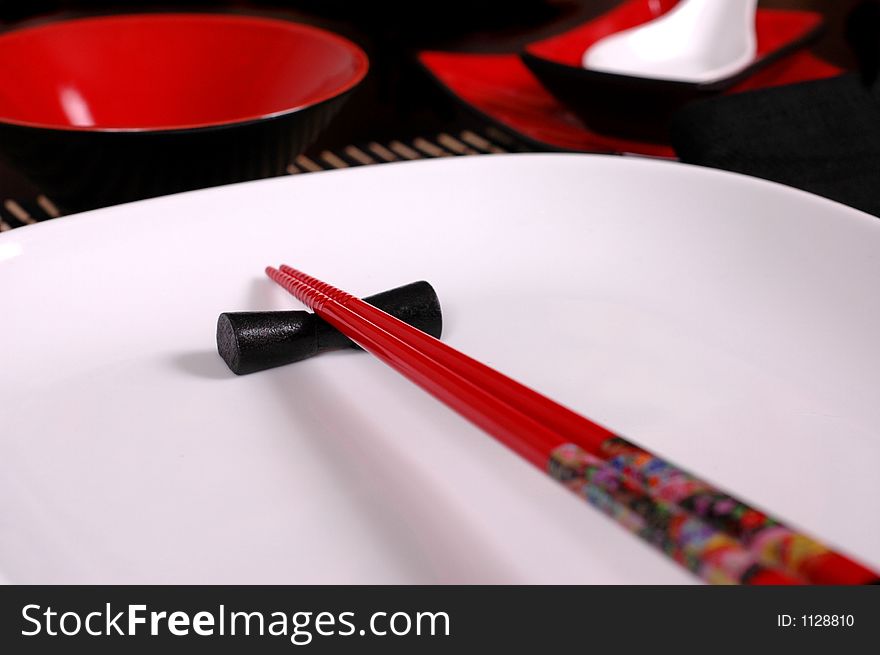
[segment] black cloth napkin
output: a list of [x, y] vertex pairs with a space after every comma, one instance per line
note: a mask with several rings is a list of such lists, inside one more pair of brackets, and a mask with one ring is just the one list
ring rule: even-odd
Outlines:
[[672, 143], [682, 161], [756, 176], [806, 190], [880, 216], [880, 57], [880, 0], [864, 0], [854, 8], [847, 21], [845, 36], [859, 63], [861, 74], [848, 74], [835, 78], [720, 97], [687, 106], [674, 117], [671, 129]]
[[880, 83], [875, 80], [868, 83], [863, 75], [847, 74], [834, 78], [719, 97], [686, 106], [674, 116], [671, 133], [673, 146], [682, 161], [741, 173], [771, 180], [812, 192], [876, 215], [880, 217]]

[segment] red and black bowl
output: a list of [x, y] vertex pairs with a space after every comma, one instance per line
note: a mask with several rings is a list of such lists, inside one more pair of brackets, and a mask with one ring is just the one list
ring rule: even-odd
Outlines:
[[806, 46], [821, 34], [822, 16], [813, 12], [759, 9], [756, 18], [757, 52], [753, 61], [738, 73], [712, 82], [698, 83], [646, 78], [586, 69], [582, 65], [583, 53], [606, 36], [646, 23], [663, 15], [676, 6], [678, 0], [628, 0], [607, 13], [558, 35], [527, 45], [520, 54], [524, 63], [548, 90], [575, 113], [592, 131], [616, 137], [668, 143], [668, 128], [672, 115], [687, 103], [726, 92], [766, 67]]
[[211, 14], [136, 14], [61, 21], [0, 34], [0, 152], [65, 211], [78, 211], [159, 195], [282, 174], [291, 159], [304, 150], [326, 126], [368, 71], [368, 58], [358, 46], [330, 32], [297, 23], [252, 16]]

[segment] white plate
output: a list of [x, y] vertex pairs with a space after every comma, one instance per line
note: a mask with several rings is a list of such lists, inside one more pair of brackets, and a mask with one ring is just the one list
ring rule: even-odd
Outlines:
[[249, 377], [233, 377], [215, 352], [214, 327], [219, 312], [299, 306], [261, 274], [265, 265], [287, 262], [352, 292], [366, 294], [422, 278], [433, 282], [443, 303], [447, 342], [871, 563], [880, 567], [880, 293], [880, 221], [856, 211], [770, 183], [671, 163], [594, 156], [531, 155], [482, 157], [362, 168], [239, 185], [147, 201], [19, 229], [0, 237], [0, 305], [4, 347], [0, 369], [0, 568], [9, 582], [370, 583], [465, 582], [689, 583], [695, 579], [374, 359], [360, 352], [336, 353]]

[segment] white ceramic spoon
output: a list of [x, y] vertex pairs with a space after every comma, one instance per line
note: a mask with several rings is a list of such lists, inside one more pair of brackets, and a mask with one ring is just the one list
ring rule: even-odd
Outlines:
[[601, 40], [588, 49], [583, 58], [584, 68], [605, 72], [642, 77], [696, 83], [705, 83], [726, 78], [745, 68], [754, 58], [756, 51], [755, 19], [758, 0], [683, 0], [666, 14], [646, 24], [617, 33]]

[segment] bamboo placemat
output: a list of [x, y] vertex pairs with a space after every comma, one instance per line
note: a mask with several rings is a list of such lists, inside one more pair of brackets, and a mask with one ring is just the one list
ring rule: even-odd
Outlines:
[[[488, 126], [482, 129], [464, 128], [452, 129], [427, 136], [419, 136], [409, 139], [394, 139], [386, 142], [374, 141], [349, 145], [337, 150], [322, 150], [318, 152], [308, 152], [295, 158], [286, 169], [289, 174], [299, 174], [368, 165], [376, 165], [390, 162], [449, 157], [533, 151], [533, 149], [494, 127]], [[34, 197], [20, 198], [3, 198], [0, 202], [0, 232], [56, 218], [63, 215], [49, 197], [41, 194]]]

